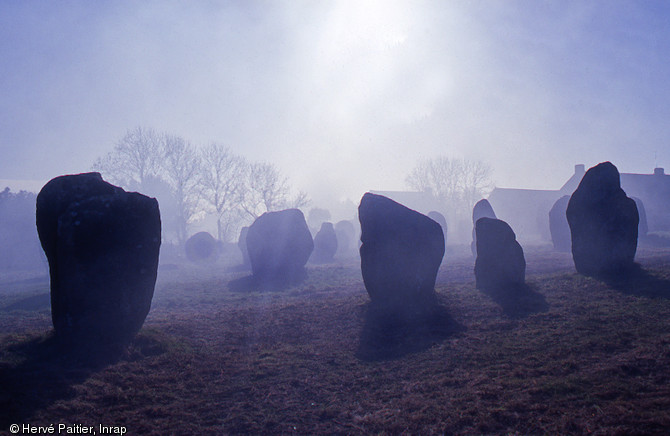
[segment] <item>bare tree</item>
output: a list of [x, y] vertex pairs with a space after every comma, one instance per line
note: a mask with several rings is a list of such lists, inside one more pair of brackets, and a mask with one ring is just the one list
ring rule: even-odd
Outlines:
[[245, 183], [240, 204], [242, 209], [250, 218], [255, 219], [265, 212], [277, 210], [290, 207], [297, 208], [306, 206], [309, 202], [306, 193], [301, 191], [295, 197], [291, 197], [289, 184], [287, 178], [282, 176], [279, 171], [274, 165], [267, 163], [252, 163], [247, 166], [247, 170], [244, 178]]
[[180, 243], [184, 243], [188, 235], [188, 224], [197, 211], [198, 204], [201, 196], [201, 192], [199, 183], [200, 159], [190, 144], [181, 137], [167, 134], [162, 136], [162, 167], [167, 180], [173, 190], [173, 194], [176, 202], [177, 216], [177, 238]]
[[243, 221], [256, 218], [265, 212], [290, 207], [300, 208], [309, 204], [307, 196], [303, 191], [292, 197], [287, 177], [282, 176], [274, 165], [267, 163], [250, 163], [231, 152], [229, 148], [216, 144], [206, 147], [200, 155], [183, 137], [156, 132], [151, 129], [138, 127], [128, 131], [111, 152], [95, 161], [93, 168], [103, 173], [106, 179], [125, 187], [159, 197], [164, 227], [175, 233], [179, 243], [184, 243], [188, 235], [188, 225], [200, 214], [204, 214], [207, 208], [216, 214], [219, 240], [229, 240]]
[[491, 187], [491, 167], [486, 162], [451, 158], [444, 156], [440, 156], [419, 162], [406, 178], [406, 182], [410, 187], [419, 191], [430, 192], [434, 197], [456, 209], [467, 213], [474, 203], [483, 197]]
[[152, 129], [137, 127], [128, 131], [111, 152], [95, 161], [93, 165], [93, 169], [102, 173], [106, 178], [114, 183], [127, 187], [132, 187], [140, 190], [149, 177], [156, 177], [160, 170], [161, 156], [161, 137]]
[[481, 200], [484, 196], [488, 195], [493, 186], [491, 177], [492, 171], [490, 164], [480, 161], [464, 160], [462, 162], [463, 169], [461, 189], [463, 202], [467, 207], [469, 213], [477, 201]]
[[243, 158], [232, 153], [229, 148], [219, 144], [212, 144], [202, 151], [202, 160], [200, 181], [202, 188], [202, 196], [207, 205], [212, 208], [217, 218], [217, 225], [218, 239], [222, 241], [228, 241], [236, 230], [236, 225], [241, 219], [239, 211], [243, 195], [245, 170], [248, 164]]

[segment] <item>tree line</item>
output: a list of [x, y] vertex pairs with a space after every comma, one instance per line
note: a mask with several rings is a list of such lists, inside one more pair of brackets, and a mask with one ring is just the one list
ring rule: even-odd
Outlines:
[[469, 227], [474, 204], [488, 194], [493, 186], [491, 175], [493, 170], [489, 164], [480, 160], [471, 160], [463, 158], [454, 158], [443, 155], [425, 159], [417, 163], [406, 178], [406, 184], [412, 189], [429, 194], [435, 199], [437, 203], [443, 205], [446, 219], [458, 227]]
[[429, 193], [441, 202], [457, 210], [470, 210], [475, 203], [486, 195], [492, 186], [490, 165], [482, 161], [465, 159], [451, 158], [447, 156], [438, 156], [420, 161], [412, 170], [406, 178], [407, 185], [416, 190]]
[[208, 214], [215, 214], [218, 240], [231, 241], [236, 239], [240, 227], [251, 222], [265, 212], [292, 207], [305, 207], [308, 203], [307, 196], [303, 191], [293, 195], [288, 179], [272, 164], [265, 162], [254, 162], [232, 152], [229, 147], [216, 143], [198, 149], [182, 137], [142, 127], [136, 127], [125, 134], [116, 144], [114, 149], [94, 162], [93, 169], [100, 172], [105, 179], [126, 189], [141, 192], [159, 199], [164, 232], [172, 235], [180, 245], [189, 237], [189, 225]]
[[[136, 127], [125, 134], [116, 144], [113, 150], [95, 161], [93, 169], [102, 173], [105, 179], [126, 189], [140, 192], [157, 198], [160, 203], [164, 232], [179, 243], [183, 243], [189, 237], [189, 225], [209, 214], [216, 218], [217, 236], [220, 241], [235, 241], [242, 225], [247, 225], [265, 212], [293, 207], [305, 207], [310, 203], [304, 191], [293, 195], [288, 179], [272, 164], [265, 162], [254, 162], [232, 152], [229, 147], [216, 143], [198, 149], [182, 137], [143, 127]], [[453, 221], [467, 221], [474, 203], [485, 196], [492, 186], [490, 165], [481, 161], [438, 156], [417, 162], [405, 180], [409, 188], [431, 194], [448, 212]]]

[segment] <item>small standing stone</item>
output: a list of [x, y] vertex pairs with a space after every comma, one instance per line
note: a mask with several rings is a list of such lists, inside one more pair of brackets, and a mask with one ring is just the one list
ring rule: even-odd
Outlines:
[[249, 228], [248, 226], [241, 227], [241, 229], [237, 244], [238, 247], [242, 255], [242, 265], [246, 267], [250, 267], [250, 262], [248, 249], [246, 240]]
[[356, 231], [354, 225], [351, 221], [345, 220], [335, 223], [334, 229], [336, 234], [338, 247], [337, 250], [337, 256], [344, 257], [348, 257], [357, 254], [356, 240], [358, 239], [355, 234]]
[[216, 260], [218, 256], [218, 243], [210, 233], [202, 231], [195, 234], [188, 239], [185, 244], [185, 252], [188, 259], [193, 262], [210, 261]]
[[517, 241], [515, 234], [509, 225], [502, 220], [487, 218], [480, 218], [475, 225], [477, 240], [477, 256], [474, 269], [477, 289], [498, 290], [521, 286], [525, 284], [525, 272], [526, 264], [522, 247]]
[[570, 198], [570, 196], [566, 195], [556, 201], [549, 212], [549, 224], [552, 241], [555, 251], [566, 252], [571, 252], [571, 234], [566, 215], [567, 206]]
[[328, 222], [323, 222], [319, 231], [314, 238], [314, 250], [312, 254], [311, 260], [316, 263], [325, 263], [332, 262], [338, 247], [338, 240], [332, 223]]
[[285, 284], [297, 282], [305, 276], [305, 266], [314, 248], [314, 244], [303, 214], [299, 209], [288, 209], [280, 211], [263, 213], [249, 228], [246, 239], [253, 277], [262, 283], [271, 284]]
[[476, 223], [479, 219], [484, 217], [489, 218], [496, 219], [497, 217], [489, 201], [485, 199], [478, 201], [473, 208], [472, 220], [473, 224], [472, 237], [471, 250], [474, 258], [477, 256], [476, 232], [475, 229]]
[[427, 216], [437, 222], [441, 226], [443, 233], [445, 241], [445, 247], [447, 243], [448, 226], [444, 215], [436, 211], [430, 211]]

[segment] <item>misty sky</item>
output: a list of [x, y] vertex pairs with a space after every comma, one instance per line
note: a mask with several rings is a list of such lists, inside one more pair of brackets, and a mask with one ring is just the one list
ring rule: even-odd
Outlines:
[[250, 158], [274, 163], [313, 199], [350, 197], [357, 204], [364, 191], [405, 189], [405, 177], [418, 160], [442, 154], [490, 162], [497, 186], [557, 189], [572, 173], [574, 164], [611, 160], [623, 172], [651, 172], [655, 163], [670, 168], [670, 2], [662, 1], [370, 1], [333, 2], [323, 1], [30, 1], [8, 0], [0, 2], [0, 179], [47, 179], [62, 174], [89, 171], [94, 160], [112, 149], [128, 128], [143, 126], [180, 135], [197, 145], [217, 141]]

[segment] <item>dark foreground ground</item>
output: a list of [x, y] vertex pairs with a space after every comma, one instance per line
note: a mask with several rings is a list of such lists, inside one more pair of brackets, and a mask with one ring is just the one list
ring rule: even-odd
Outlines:
[[541, 249], [526, 250], [528, 288], [518, 297], [482, 293], [474, 288], [471, 259], [464, 252], [448, 256], [438, 276], [437, 290], [442, 308], [429, 322], [400, 326], [386, 324], [371, 310], [356, 261], [309, 268], [309, 276], [303, 284], [280, 291], [251, 290], [243, 272], [225, 273], [222, 266], [162, 266], [152, 310], [135, 342], [119, 356], [108, 356], [92, 349], [78, 354], [65, 354], [52, 342], [47, 278], [19, 274], [5, 275], [0, 282], [0, 431], [6, 431], [11, 424], [43, 426], [64, 424], [124, 426], [129, 434], [622, 434], [668, 434], [670, 430], [670, 250], [640, 250], [637, 257], [642, 268], [631, 280], [607, 283], [575, 274], [570, 256]]

